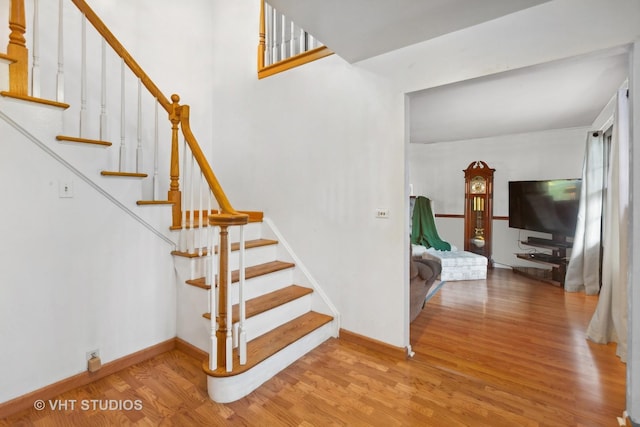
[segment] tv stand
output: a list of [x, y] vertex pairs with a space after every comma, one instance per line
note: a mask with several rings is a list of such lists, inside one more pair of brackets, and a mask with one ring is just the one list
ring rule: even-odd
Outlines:
[[541, 252], [515, 253], [516, 257], [522, 259], [546, 265], [551, 266], [551, 270], [547, 269], [520, 267], [513, 267], [514, 272], [561, 287], [564, 287], [565, 278], [568, 261], [566, 251], [572, 247], [572, 243], [566, 241], [566, 238], [554, 236], [554, 239], [545, 239], [534, 237], [530, 237], [525, 241], [521, 241], [521, 244], [544, 249], [552, 251], [551, 253]]

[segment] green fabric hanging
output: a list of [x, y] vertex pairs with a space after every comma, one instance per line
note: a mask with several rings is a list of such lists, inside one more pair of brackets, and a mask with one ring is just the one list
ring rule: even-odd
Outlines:
[[412, 218], [412, 224], [411, 243], [429, 248], [432, 247], [437, 250], [450, 251], [452, 246], [447, 242], [442, 240], [439, 236], [436, 229], [434, 218], [431, 208], [431, 204], [429, 199], [425, 197], [421, 196], [416, 198]]

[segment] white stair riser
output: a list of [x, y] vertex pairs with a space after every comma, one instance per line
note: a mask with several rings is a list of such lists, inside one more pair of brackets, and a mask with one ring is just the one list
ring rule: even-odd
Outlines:
[[209, 397], [217, 403], [229, 403], [246, 396], [291, 364], [332, 336], [334, 327], [332, 324], [335, 320], [324, 325], [265, 360], [252, 369], [244, 373], [228, 377], [214, 377], [208, 376], [207, 381]]
[[[246, 319], [245, 324], [245, 330], [247, 337], [247, 341], [250, 341], [289, 321], [290, 321], [310, 311], [311, 309], [311, 294], [309, 294], [297, 299]], [[239, 323], [237, 322], [233, 324], [234, 347], [237, 347], [238, 343]], [[205, 319], [208, 325], [210, 321]]]
[[[245, 240], [252, 240], [261, 238], [262, 232], [262, 223], [258, 222], [251, 222], [244, 226], [244, 230]], [[228, 227], [229, 239], [231, 242], [235, 242], [239, 241], [239, 226]]]
[[[245, 251], [245, 266], [247, 267], [261, 264], [273, 261], [276, 259], [276, 245], [265, 246], [247, 249]], [[239, 251], [232, 251], [229, 258], [230, 267], [232, 271], [239, 269], [239, 261], [240, 255]]]
[[[292, 284], [291, 277], [292, 273], [292, 269], [287, 269], [245, 280], [245, 301], [274, 291], [276, 291]], [[229, 293], [232, 299], [232, 304], [237, 304], [239, 299], [238, 293], [239, 291], [239, 285], [236, 281], [230, 287]]]

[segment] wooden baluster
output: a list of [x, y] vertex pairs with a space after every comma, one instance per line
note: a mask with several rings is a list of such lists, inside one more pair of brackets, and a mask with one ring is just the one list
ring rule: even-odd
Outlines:
[[9, 89], [12, 93], [25, 96], [28, 96], [28, 50], [26, 46], [26, 40], [24, 35], [26, 31], [26, 22], [25, 15], [24, 0], [11, 0], [9, 23], [9, 27], [11, 31], [7, 48], [7, 55], [16, 61], [9, 65]]
[[173, 216], [172, 224], [175, 228], [181, 226], [181, 194], [179, 182], [180, 171], [179, 164], [179, 153], [178, 128], [180, 121], [181, 108], [179, 104], [180, 97], [174, 93], [171, 97], [172, 103], [172, 111], [169, 116], [172, 126], [171, 158], [170, 163], [170, 188], [168, 192], [168, 200], [173, 202], [172, 218]]

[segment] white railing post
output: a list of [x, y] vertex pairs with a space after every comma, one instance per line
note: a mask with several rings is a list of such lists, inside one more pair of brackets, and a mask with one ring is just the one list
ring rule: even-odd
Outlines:
[[226, 267], [227, 275], [227, 284], [228, 290], [226, 294], [226, 323], [227, 327], [225, 348], [226, 366], [226, 371], [231, 372], [233, 368], [233, 357], [232, 359], [233, 352], [232, 319], [232, 299], [231, 286], [232, 282], [231, 279], [232, 273], [229, 267], [229, 261], [231, 250], [230, 239], [226, 238], [226, 250], [227, 269]]
[[159, 167], [159, 137], [158, 128], [159, 124], [158, 115], [158, 107], [159, 103], [156, 97], [155, 99], [154, 116], [154, 171], [152, 181], [152, 188], [153, 200], [159, 200], [159, 183], [158, 179]]
[[271, 30], [268, 37], [268, 43], [271, 49], [272, 54], [271, 55], [271, 64], [275, 63], [275, 62], [279, 61], [278, 52], [279, 52], [276, 41], [277, 39], [277, 13], [276, 9], [272, 8], [272, 12], [270, 18], [271, 26]]
[[[218, 288], [216, 279], [217, 275], [216, 276], [218, 258], [212, 249], [208, 255], [210, 262], [208, 263], [207, 271], [209, 275], [207, 282], [210, 286], [209, 294], [210, 316], [210, 340], [209, 363], [209, 369], [213, 370], [217, 369], [217, 346], [218, 346], [216, 333], [217, 325], [217, 290]], [[212, 248], [213, 248], [214, 236], [213, 234], [211, 237]], [[218, 227], [209, 227], [215, 230]]]
[[39, 0], [34, 0], [33, 34], [33, 43], [32, 47], [33, 53], [32, 77], [32, 96], [37, 98], [41, 97], [40, 74], [39, 54], [40, 50], [39, 35], [40, 31], [39, 24]]
[[[189, 202], [190, 220], [189, 218], [190, 226], [188, 234], [187, 249], [188, 253], [194, 253], [195, 230], [195, 226], [194, 195], [194, 172], [196, 163], [194, 155], [190, 155], [191, 163], [189, 174], [189, 185], [188, 194]], [[185, 185], [185, 189], [187, 188]]]
[[203, 255], [203, 249], [204, 243], [203, 239], [205, 227], [205, 218], [203, 208], [203, 190], [206, 184], [205, 180], [204, 175], [201, 170], [200, 175], [198, 192], [199, 216], [198, 214], [199, 221], [197, 233], [197, 252], [200, 257]]
[[125, 111], [125, 62], [123, 58], [121, 61], [121, 106], [120, 129], [120, 139], [121, 141], [119, 155], [119, 171], [124, 172], [126, 168], [126, 151], [125, 122], [126, 118]]
[[143, 173], [143, 158], [142, 135], [142, 84], [141, 79], [138, 79], [138, 95], [137, 99], [138, 103], [137, 110], [137, 138], [136, 161], [136, 173]]
[[247, 343], [245, 327], [246, 312], [244, 291], [245, 283], [245, 244], [244, 225], [240, 225], [239, 232], [240, 237], [239, 248], [239, 328], [238, 326], [239, 334], [239, 344], [238, 348], [239, 354], [239, 363], [242, 365], [246, 364], [247, 358]]
[[187, 144], [186, 140], [183, 140], [183, 151], [182, 155], [183, 165], [182, 171], [183, 191], [181, 192], [182, 220], [182, 225], [180, 233], [180, 250], [186, 253], [188, 246], [188, 231], [189, 223], [188, 225], [187, 196], [187, 191], [188, 187], [187, 178], [188, 177], [187, 168], [188, 163], [187, 158], [187, 150], [186, 146]]
[[86, 134], [87, 125], [86, 120], [87, 87], [87, 49], [86, 24], [87, 20], [85, 14], [82, 15], [81, 46], [81, 77], [80, 81], [81, 89], [79, 132], [80, 137], [84, 137]]
[[100, 128], [100, 141], [107, 141], [108, 137], [107, 124], [107, 93], [106, 86], [107, 88], [106, 53], [106, 42], [103, 38], [101, 41], [101, 88], [101, 99]]
[[63, 0], [59, 0], [58, 33], [58, 65], [56, 83], [56, 100], [59, 102], [64, 102], [64, 61], [63, 34]]

